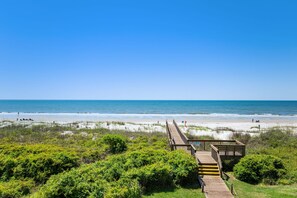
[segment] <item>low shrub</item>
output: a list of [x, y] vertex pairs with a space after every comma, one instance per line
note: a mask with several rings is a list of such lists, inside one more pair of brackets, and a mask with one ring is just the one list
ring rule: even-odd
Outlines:
[[44, 150], [44, 146], [37, 147], [39, 146], [34, 145], [32, 151], [29, 146], [17, 146], [13, 149], [8, 150], [9, 152], [2, 150], [0, 157], [0, 181], [7, 181], [12, 178], [21, 179], [32, 178], [35, 182], [40, 183], [44, 183], [51, 175], [59, 173], [70, 169], [79, 165], [79, 159], [74, 153], [65, 151], [61, 151], [55, 147]]
[[104, 143], [109, 145], [109, 149], [111, 153], [120, 153], [126, 150], [127, 150], [127, 146], [125, 138], [122, 136], [120, 135], [108, 134], [103, 136], [103, 141]]
[[121, 179], [116, 182], [110, 184], [112, 185], [109, 187], [104, 195], [105, 198], [140, 198], [142, 194], [142, 191], [139, 184], [137, 180], [133, 180]]
[[164, 187], [171, 186], [175, 184], [191, 183], [197, 171], [197, 166], [194, 159], [189, 155], [183, 151], [177, 151], [171, 152], [164, 150], [157, 150], [149, 149], [138, 151], [130, 152], [109, 157], [105, 160], [93, 164], [85, 165], [75, 169], [51, 177], [45, 185], [38, 192], [40, 197], [88, 197], [92, 196], [99, 197], [120, 197], [118, 198], [130, 197], [134, 198], [141, 197], [142, 192]]
[[240, 161], [234, 168], [234, 173], [236, 177], [237, 178], [242, 181], [249, 182], [247, 183], [255, 184], [263, 181], [265, 183], [271, 184], [275, 184], [276, 181], [286, 173], [283, 163], [279, 158], [269, 155], [248, 155], [240, 160]]
[[89, 174], [84, 174], [84, 169], [76, 169], [68, 172], [57, 175], [52, 176], [48, 181], [41, 189], [36, 197], [56, 198], [57, 197], [69, 197], [73, 198], [94, 197], [103, 198], [104, 196], [105, 188], [110, 184], [104, 180], [100, 179], [94, 172], [90, 171]]
[[141, 186], [142, 186], [144, 191], [151, 190], [157, 188], [155, 187], [160, 188], [173, 185], [173, 175], [172, 168], [170, 165], [163, 163], [155, 163], [150, 165], [144, 166], [140, 168], [135, 168], [131, 169], [123, 174], [123, 177], [129, 179], [127, 180], [133, 179], [137, 180]]
[[34, 181], [30, 180], [23, 180], [25, 181], [19, 180], [11, 180], [8, 182], [0, 182], [0, 197], [3, 198], [17, 198], [22, 197], [30, 193], [30, 189], [35, 186]]

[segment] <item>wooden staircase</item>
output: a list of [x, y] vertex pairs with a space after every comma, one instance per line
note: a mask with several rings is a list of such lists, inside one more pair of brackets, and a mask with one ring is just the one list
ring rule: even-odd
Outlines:
[[219, 168], [217, 164], [209, 163], [211, 164], [199, 164], [198, 169], [198, 175], [201, 176], [207, 175], [212, 176], [220, 176], [220, 173]]

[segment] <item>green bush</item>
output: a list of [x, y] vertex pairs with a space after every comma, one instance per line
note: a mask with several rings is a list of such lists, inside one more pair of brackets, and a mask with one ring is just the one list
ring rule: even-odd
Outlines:
[[38, 183], [44, 183], [51, 175], [59, 173], [70, 169], [79, 165], [79, 158], [73, 153], [64, 151], [64, 153], [55, 147], [51, 148], [47, 148], [47, 150], [43, 150], [44, 146], [39, 147], [35, 145], [31, 148], [28, 146], [15, 146], [11, 145], [12, 148], [6, 150], [6, 149], [1, 150], [0, 159], [0, 181], [7, 181], [12, 178], [20, 179], [31, 178]]
[[94, 197], [103, 198], [104, 196], [105, 189], [109, 184], [103, 180], [91, 171], [84, 175], [84, 169], [77, 169], [68, 172], [57, 175], [52, 176], [48, 181], [41, 189], [37, 197], [44, 197], [48, 198], [65, 197], [77, 198], [90, 197]]
[[263, 181], [264, 183], [273, 184], [281, 177], [285, 175], [286, 171], [282, 162], [279, 158], [269, 155], [248, 155], [240, 160], [240, 161], [234, 168], [234, 173], [236, 177], [237, 178], [242, 181], [249, 182], [247, 183], [255, 184]]
[[113, 153], [120, 153], [126, 150], [127, 148], [127, 146], [125, 138], [123, 136], [117, 135], [108, 134], [103, 136], [103, 141], [104, 143], [109, 145], [110, 152]]
[[139, 184], [138, 181], [129, 179], [130, 180], [125, 179], [121, 179], [116, 182], [110, 184], [112, 185], [109, 187], [104, 195], [105, 198], [140, 198], [142, 194], [142, 192]]
[[163, 163], [157, 163], [145, 166], [144, 166], [140, 168], [134, 168], [124, 173], [123, 177], [129, 179], [136, 179], [144, 189], [145, 190], [151, 190], [155, 188], [160, 188], [169, 186], [173, 185], [173, 180], [172, 175], [173, 175], [172, 171], [172, 167], [170, 165]]
[[179, 150], [175, 150], [177, 151], [170, 152], [170, 154], [168, 162], [172, 168], [173, 174], [173, 179], [175, 184], [182, 185], [186, 185], [193, 182], [197, 181], [198, 171], [197, 163], [196, 162], [191, 155], [188, 154], [183, 151]]
[[105, 160], [93, 164], [85, 165], [75, 169], [51, 177], [45, 185], [40, 189], [39, 194], [40, 197], [77, 197], [88, 197], [93, 196], [98, 197], [102, 196], [107, 197], [117, 197], [122, 198], [129, 197], [136, 198], [141, 197], [141, 192], [150, 190], [155, 188], [159, 188], [180, 184], [193, 182], [193, 177], [197, 171], [197, 166], [194, 159], [189, 155], [183, 151], [177, 151], [171, 152], [164, 150], [160, 150], [146, 149], [148, 150], [143, 150], [125, 153], [109, 157]]
[[31, 180], [23, 180], [25, 181], [19, 180], [12, 180], [8, 182], [0, 182], [0, 197], [3, 198], [15, 198], [22, 197], [30, 193], [30, 189], [35, 185], [33, 181]]

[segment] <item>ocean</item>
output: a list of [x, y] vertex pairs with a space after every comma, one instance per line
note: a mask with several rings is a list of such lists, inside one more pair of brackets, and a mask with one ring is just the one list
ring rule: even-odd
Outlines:
[[99, 114], [142, 114], [140, 115], [149, 114], [172, 115], [174, 114], [183, 115], [264, 115], [287, 116], [297, 116], [297, 101], [197, 101], [151, 100], [82, 100], [0, 100], [0, 113], [47, 113], [51, 114], [58, 113]]

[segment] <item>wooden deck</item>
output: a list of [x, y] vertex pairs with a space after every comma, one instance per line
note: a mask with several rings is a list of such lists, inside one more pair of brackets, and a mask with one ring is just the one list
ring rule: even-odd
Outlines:
[[196, 151], [195, 156], [198, 162], [198, 164], [217, 164], [217, 162], [212, 158], [211, 153], [212, 152], [206, 151]]
[[[234, 197], [230, 191], [227, 187], [222, 177], [222, 168], [221, 157], [241, 157], [245, 155], [245, 145], [237, 141], [231, 140], [189, 140], [181, 131], [174, 120], [173, 123], [166, 122], [166, 129], [168, 137], [170, 147], [174, 150], [178, 149], [182, 149], [193, 155], [197, 161], [199, 168], [198, 173], [201, 186], [204, 193], [207, 198], [232, 198]], [[202, 142], [204, 150], [200, 151], [197, 151], [191, 142], [197, 142], [200, 146]], [[206, 151], [206, 142], [215, 142], [220, 144], [216, 147], [211, 144], [210, 147], [210, 151]], [[225, 152], [220, 153], [219, 149]], [[221, 145], [225, 143], [228, 143], [225, 145]]]

